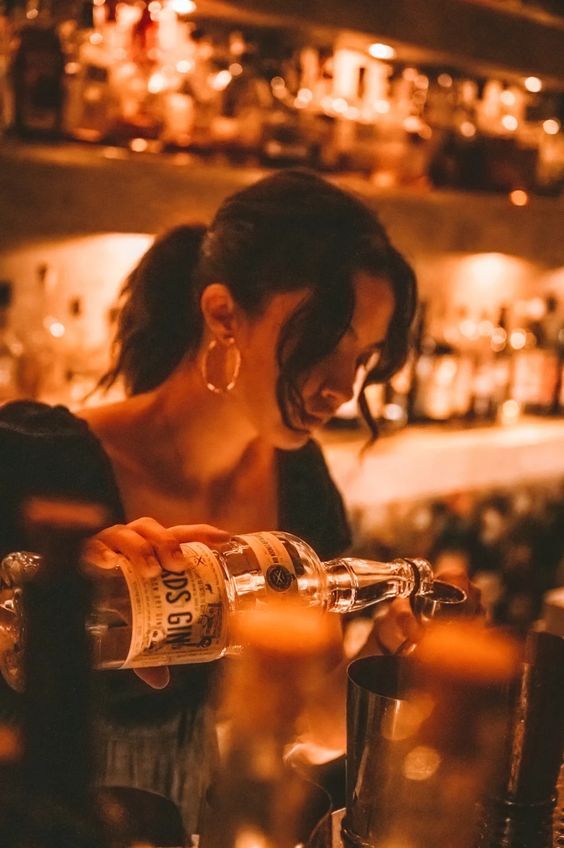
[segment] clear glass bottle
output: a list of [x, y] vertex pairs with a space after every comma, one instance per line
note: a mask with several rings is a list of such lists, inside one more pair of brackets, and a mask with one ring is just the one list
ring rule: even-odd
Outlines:
[[13, 295], [13, 287], [11, 281], [0, 281], [0, 404], [24, 396], [25, 392], [22, 383], [22, 365], [24, 350], [23, 343], [13, 331], [12, 326], [12, 316], [11, 312]]
[[[188, 565], [183, 574], [164, 570], [156, 577], [143, 579], [123, 556], [114, 569], [102, 569], [86, 564], [85, 569], [95, 580], [95, 604], [87, 624], [93, 643], [95, 666], [107, 669], [140, 667], [212, 661], [228, 653], [238, 653], [241, 648], [233, 623], [233, 617], [245, 611], [285, 597], [332, 612], [343, 613], [359, 610], [387, 599], [417, 595], [433, 596], [433, 581], [431, 565], [424, 559], [397, 559], [390, 562], [377, 562], [354, 557], [345, 557], [323, 562], [306, 542], [288, 533], [274, 531], [235, 536], [220, 552], [198, 542], [181, 545]], [[41, 559], [32, 553], [18, 552], [4, 557], [0, 569], [0, 640], [13, 646], [3, 653], [3, 672], [11, 684], [18, 687], [18, 659], [25, 639], [24, 626], [19, 603], [20, 587], [41, 567]]]

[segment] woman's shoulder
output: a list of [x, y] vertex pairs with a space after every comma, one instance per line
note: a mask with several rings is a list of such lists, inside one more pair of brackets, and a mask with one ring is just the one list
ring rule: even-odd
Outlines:
[[52, 406], [41, 402], [29, 400], [16, 400], [0, 405], [0, 432], [5, 436], [19, 438], [24, 441], [51, 437], [55, 435], [63, 437], [67, 436], [88, 435], [88, 425], [75, 415], [66, 407], [62, 405]]
[[109, 459], [102, 445], [87, 423], [64, 406], [52, 406], [34, 401], [13, 401], [0, 406], [0, 495], [5, 503], [13, 502], [16, 508], [21, 498], [33, 496], [51, 496], [75, 499], [87, 499], [105, 504], [111, 509], [112, 515], [121, 516], [123, 510]]

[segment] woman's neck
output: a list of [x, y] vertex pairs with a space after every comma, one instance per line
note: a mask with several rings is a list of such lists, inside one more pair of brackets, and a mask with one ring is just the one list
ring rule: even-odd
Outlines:
[[264, 450], [257, 433], [244, 415], [236, 400], [229, 394], [216, 394], [209, 391], [204, 385], [200, 374], [193, 363], [187, 363], [179, 366], [173, 374], [150, 395], [147, 413], [154, 426], [163, 430], [171, 460], [183, 477], [189, 476], [197, 482], [204, 482], [230, 475]]
[[143, 470], [156, 481], [166, 482], [167, 488], [197, 491], [215, 486], [230, 486], [240, 475], [253, 477], [253, 470], [264, 469], [273, 462], [274, 450], [263, 442], [248, 421], [235, 398], [228, 394], [215, 394], [206, 389], [195, 363], [187, 361], [180, 364], [170, 377], [156, 389], [143, 394], [131, 396], [118, 403], [87, 409], [78, 414], [87, 420], [116, 464], [134, 474]]

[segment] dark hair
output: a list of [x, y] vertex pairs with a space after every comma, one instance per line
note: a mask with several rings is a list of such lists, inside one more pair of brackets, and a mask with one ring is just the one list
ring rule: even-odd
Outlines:
[[[200, 225], [176, 227], [157, 239], [125, 281], [115, 341], [115, 365], [101, 380], [105, 388], [123, 376], [127, 392], [135, 394], [155, 388], [170, 374], [186, 354], [196, 354], [205, 327], [199, 304], [201, 291], [211, 282], [225, 282], [238, 304], [251, 315], [259, 315], [273, 294], [306, 288], [312, 293], [282, 328], [277, 354], [280, 371], [277, 396], [285, 422], [290, 423], [289, 408], [302, 408], [297, 379], [335, 348], [351, 323], [355, 302], [353, 278], [359, 270], [389, 279], [395, 298], [395, 308], [378, 364], [367, 374], [365, 384], [386, 381], [405, 361], [409, 345], [409, 332], [416, 306], [416, 285], [414, 271], [391, 243], [376, 214], [363, 201], [313, 173], [300, 170], [287, 170], [267, 177], [224, 200], [207, 231]], [[361, 392], [361, 409], [373, 434], [377, 431]]]

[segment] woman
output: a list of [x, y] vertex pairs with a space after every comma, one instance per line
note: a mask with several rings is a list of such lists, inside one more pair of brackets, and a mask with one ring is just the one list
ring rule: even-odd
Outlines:
[[[17, 509], [25, 495], [53, 493], [101, 501], [111, 509], [112, 524], [89, 542], [87, 556], [102, 567], [113, 564], [116, 552], [129, 558], [145, 573], [183, 568], [178, 542], [219, 531], [184, 526], [188, 520], [204, 521], [236, 533], [276, 527], [304, 537], [324, 559], [341, 553], [351, 541], [342, 503], [312, 435], [349, 398], [359, 367], [366, 368], [366, 382], [385, 380], [403, 364], [416, 303], [415, 274], [391, 243], [374, 213], [360, 200], [309, 172], [287, 171], [266, 178], [225, 200], [209, 227], [179, 227], [156, 241], [127, 280], [117, 332], [115, 365], [102, 382], [107, 387], [120, 379], [127, 390], [125, 400], [71, 414], [66, 409], [29, 403], [11, 403], [0, 412], [0, 458], [9, 503], [0, 521], [1, 552], [18, 547]], [[151, 690], [125, 672], [107, 673], [105, 781], [159, 789], [181, 804], [188, 832], [196, 832], [213, 764], [213, 719], [207, 695], [209, 668], [154, 669], [142, 675], [154, 686]], [[361, 408], [373, 430], [373, 424], [361, 395]], [[400, 639], [413, 624], [409, 622], [392, 639]]]

